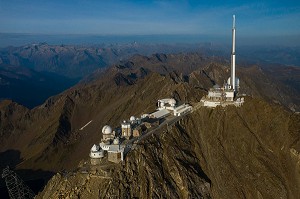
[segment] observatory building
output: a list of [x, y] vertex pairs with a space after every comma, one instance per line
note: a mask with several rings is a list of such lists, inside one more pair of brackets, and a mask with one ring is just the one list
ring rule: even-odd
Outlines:
[[118, 163], [124, 160], [125, 155], [129, 152], [133, 145], [134, 141], [138, 140], [149, 131], [152, 131], [159, 126], [161, 121], [165, 121], [168, 115], [169, 116], [174, 119], [175, 118], [183, 115], [193, 110], [189, 104], [183, 104], [178, 106], [176, 100], [172, 98], [167, 98], [165, 99], [158, 100], [158, 107], [156, 111], [150, 114], [144, 114], [139, 118], [132, 116], [127, 120], [122, 121], [120, 125], [113, 130], [110, 126], [106, 125], [102, 128], [102, 138], [99, 144], [94, 144], [90, 150], [90, 157], [91, 165], [97, 165], [101, 163], [101, 158], [107, 157], [107, 160], [111, 162]]
[[120, 141], [118, 137], [117, 137], [112, 140], [112, 143], [108, 144], [103, 142], [100, 143], [100, 148], [101, 146], [102, 150], [107, 151], [109, 161], [117, 163], [124, 160], [124, 153], [125, 145], [121, 145]]
[[168, 98], [164, 99], [160, 99], [157, 104], [158, 106], [157, 111], [150, 114], [151, 119], [152, 118], [156, 118], [158, 119], [163, 118], [170, 115], [179, 116], [183, 115], [191, 111], [192, 111], [192, 107], [188, 104], [186, 104], [178, 105], [175, 99], [171, 98]]
[[158, 110], [162, 110], [165, 109], [170, 110], [174, 110], [176, 105], [176, 100], [172, 98], [168, 98], [166, 99], [162, 99], [158, 100]]
[[94, 144], [90, 151], [90, 154], [89, 155], [91, 159], [91, 163], [92, 165], [96, 165], [100, 163], [100, 159], [104, 157], [104, 151], [101, 149], [99, 145]]
[[99, 164], [101, 159], [106, 156], [107, 156], [108, 161], [118, 163], [124, 160], [125, 151], [127, 153], [129, 149], [126, 146], [126, 140], [128, 140], [132, 138], [133, 132], [138, 136], [140, 135], [140, 132], [137, 127], [139, 127], [140, 123], [141, 123], [141, 119], [131, 116], [129, 121], [124, 120], [121, 124], [121, 128], [117, 128], [115, 132], [110, 126], [106, 125], [102, 128], [102, 137], [101, 141], [99, 145], [95, 144], [92, 147], [90, 151], [91, 165], [95, 165]]
[[121, 125], [122, 132], [122, 136], [126, 138], [126, 139], [130, 139], [132, 135], [131, 123], [124, 120]]
[[91, 163], [92, 165], [96, 165], [100, 163], [100, 160], [105, 156], [104, 151], [101, 146], [101, 143], [111, 144], [110, 143], [112, 138], [113, 140], [114, 136], [115, 133], [113, 132], [111, 127], [107, 125], [105, 125], [102, 129], [102, 133], [103, 137], [100, 145], [94, 144], [90, 150], [90, 155], [89, 153]]
[[106, 125], [102, 128], [103, 140], [104, 141], [108, 141], [114, 138], [115, 134], [114, 136], [115, 133], [113, 132], [111, 127], [107, 125]]
[[[89, 154], [91, 162], [92, 165], [96, 165], [99, 164], [101, 159], [105, 157], [105, 154], [107, 154], [108, 161], [114, 162], [117, 163], [124, 160], [124, 153], [125, 145], [121, 145], [120, 138], [117, 136], [115, 131], [113, 131], [111, 127], [107, 125], [105, 125], [102, 129], [102, 139], [99, 145], [95, 144], [92, 147]], [[130, 124], [129, 127], [130, 129]]]
[[235, 15], [233, 15], [232, 39], [231, 63], [231, 74], [226, 83], [221, 87], [217, 84], [215, 85], [208, 91], [208, 95], [202, 98], [200, 102], [203, 102], [203, 106], [209, 107], [224, 106], [230, 105], [241, 106], [244, 102], [244, 98], [237, 98], [236, 96], [239, 90], [239, 80], [236, 76], [235, 71], [236, 64], [235, 57], [235, 38], [236, 34], [235, 23]]

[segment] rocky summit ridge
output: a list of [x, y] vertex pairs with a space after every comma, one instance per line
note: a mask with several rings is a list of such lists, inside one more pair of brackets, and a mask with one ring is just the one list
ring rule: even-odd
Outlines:
[[294, 155], [299, 153], [299, 126], [300, 116], [289, 112], [276, 105], [274, 106], [256, 99], [248, 98], [241, 108], [230, 106], [223, 108], [219, 107], [215, 109], [202, 107], [173, 125], [163, 129], [158, 133], [141, 142], [135, 149], [128, 154], [124, 163], [119, 165], [108, 165], [104, 174], [102, 170], [83, 172], [79, 166], [79, 171], [63, 175], [58, 173], [51, 179], [43, 191], [37, 198], [117, 198], [271, 198], [296, 198], [299, 194], [299, 155]]
[[[66, 197], [91, 198], [98, 197], [103, 198], [113, 196], [124, 198], [189, 198], [273, 198], [278, 195], [284, 198], [292, 198], [298, 195], [299, 186], [299, 115], [289, 109], [299, 109], [299, 89], [285, 85], [282, 79], [274, 77], [258, 66], [241, 67], [236, 71], [241, 80], [242, 93], [252, 96], [247, 98], [244, 106], [240, 108], [229, 107], [212, 109], [200, 108], [171, 127], [165, 129], [143, 141], [136, 149], [129, 153], [123, 165], [112, 165], [97, 171], [88, 172], [85, 167], [90, 147], [101, 139], [101, 129], [105, 124], [118, 125], [120, 121], [133, 115], [139, 115], [155, 110], [156, 99], [172, 97], [179, 101], [196, 105], [213, 85], [223, 83], [229, 75], [229, 63], [193, 53], [191, 54], [158, 54], [148, 57], [138, 55], [114, 65], [103, 71], [97, 71], [77, 85], [56, 96], [51, 97], [40, 106], [30, 110], [10, 101], [0, 102], [0, 116], [1, 152], [12, 150], [18, 151], [20, 156], [18, 161], [10, 161], [18, 169], [42, 170], [61, 173], [52, 178], [39, 197], [49, 198]], [[88, 121], [92, 121], [84, 130], [80, 130]]]

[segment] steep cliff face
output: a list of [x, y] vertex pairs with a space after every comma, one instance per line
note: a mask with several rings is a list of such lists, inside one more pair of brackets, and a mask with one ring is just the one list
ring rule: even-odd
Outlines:
[[16, 136], [20, 133], [28, 126], [25, 124], [29, 122], [29, 118], [28, 116], [29, 110], [23, 106], [19, 105], [16, 103], [9, 100], [5, 100], [0, 103], [0, 122], [1, 126], [0, 131], [0, 135], [1, 139], [0, 140], [0, 144], [3, 145], [6, 138], [12, 135], [12, 134]]
[[299, 156], [294, 154], [299, 154], [300, 145], [299, 141], [300, 135], [300, 116], [287, 112], [278, 106], [270, 105], [262, 101], [251, 99], [247, 99], [243, 107], [239, 108], [232, 107], [211, 109], [202, 108], [190, 115], [187, 119], [182, 121], [175, 129], [188, 134], [193, 142], [191, 147], [199, 161], [199, 163], [211, 181], [211, 192], [213, 198], [297, 198], [300, 193]]
[[286, 111], [277, 105], [271, 105], [263, 101], [247, 98], [246, 103], [241, 108], [231, 107], [211, 109], [202, 107], [182, 119], [173, 126], [166, 127], [139, 143], [136, 148], [128, 154], [123, 164], [115, 165], [110, 165], [109, 174], [104, 177], [91, 172], [87, 173], [76, 172], [71, 176], [62, 176], [58, 174], [50, 181], [38, 198], [56, 198], [60, 196], [67, 197], [82, 198], [86, 197], [95, 198], [109, 198], [113, 197], [120, 198], [297, 198], [299, 194], [300, 177], [299, 173], [300, 169], [299, 160], [300, 116]]

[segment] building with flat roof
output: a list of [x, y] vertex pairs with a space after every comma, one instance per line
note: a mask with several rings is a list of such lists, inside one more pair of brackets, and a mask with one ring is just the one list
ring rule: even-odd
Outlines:
[[168, 110], [166, 109], [163, 109], [159, 110], [150, 114], [149, 116], [150, 118], [154, 118], [158, 119], [166, 117], [170, 115], [172, 113]]
[[181, 116], [187, 113], [192, 111], [192, 107], [190, 105], [186, 104], [183, 104], [179, 106], [174, 109], [174, 116]]
[[119, 163], [119, 162], [124, 160], [124, 155], [125, 147], [127, 146], [123, 145], [119, 144], [121, 143], [106, 144], [102, 142], [101, 141], [100, 146], [104, 151], [107, 151], [108, 155], [108, 160], [112, 162]]

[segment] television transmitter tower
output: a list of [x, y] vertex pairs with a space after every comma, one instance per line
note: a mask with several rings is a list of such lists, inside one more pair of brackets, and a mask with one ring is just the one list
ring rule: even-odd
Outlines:
[[2, 178], [6, 179], [5, 180], [9, 195], [10, 198], [13, 199], [33, 199], [35, 196], [34, 192], [26, 185], [23, 181], [14, 171], [10, 170], [8, 166], [4, 169], [3, 168]]

